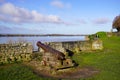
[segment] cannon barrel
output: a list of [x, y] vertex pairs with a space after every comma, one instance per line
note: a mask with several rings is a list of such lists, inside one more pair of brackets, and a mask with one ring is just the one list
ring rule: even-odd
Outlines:
[[39, 41], [37, 42], [37, 46], [42, 48], [45, 52], [48, 52], [54, 55], [59, 59], [61, 60], [65, 59], [65, 55], [61, 52], [57, 50], [56, 50], [49, 46], [44, 44]]

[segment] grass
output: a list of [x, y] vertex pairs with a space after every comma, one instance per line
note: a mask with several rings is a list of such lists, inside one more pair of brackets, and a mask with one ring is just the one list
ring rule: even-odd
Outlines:
[[26, 66], [25, 66], [20, 63], [21, 64], [8, 64], [1, 66], [0, 67], [0, 80], [53, 80], [51, 79], [40, 77], [34, 74], [30, 68]]
[[84, 79], [85, 80], [119, 80], [120, 78], [119, 73], [120, 75], [120, 37], [117, 37], [113, 36], [115, 37], [106, 38], [102, 38], [104, 45], [104, 49], [103, 51], [87, 52], [83, 52], [78, 54], [74, 54], [76, 55], [72, 58], [80, 64], [79, 66], [81, 67], [90, 66], [94, 67], [95, 68], [100, 70], [100, 73], [92, 77]]
[[5, 65], [5, 66], [0, 68], [0, 80], [31, 80], [35, 79], [35, 80], [39, 79], [39, 77], [33, 74], [31, 70], [30, 72], [30, 69], [26, 67], [21, 65], [22, 64], [13, 64], [11, 65]]
[[[101, 39], [103, 40], [104, 50], [102, 51], [85, 52], [76, 53], [72, 58], [78, 63], [80, 67], [85, 67], [89, 66], [97, 69], [100, 70], [100, 73], [88, 78], [82, 78], [78, 80], [119, 80], [120, 78], [119, 73], [120, 75], [120, 37], [112, 36], [114, 37], [102, 37]], [[10, 64], [8, 65], [0, 66], [0, 80], [54, 80], [52, 79], [51, 79], [40, 77], [36, 75], [32, 72], [30, 68], [27, 67], [22, 65], [23, 64]], [[63, 80], [65, 80], [64, 78]]]

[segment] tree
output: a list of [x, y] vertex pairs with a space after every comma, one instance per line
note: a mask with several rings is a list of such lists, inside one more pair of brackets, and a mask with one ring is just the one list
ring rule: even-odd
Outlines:
[[120, 32], [120, 15], [118, 16], [116, 16], [113, 22], [112, 27], [117, 29], [118, 32]]

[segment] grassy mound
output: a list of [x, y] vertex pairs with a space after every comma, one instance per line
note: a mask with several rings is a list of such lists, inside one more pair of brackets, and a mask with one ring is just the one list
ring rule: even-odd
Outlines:
[[106, 32], [98, 32], [95, 34], [99, 36], [99, 38], [106, 38], [107, 36]]

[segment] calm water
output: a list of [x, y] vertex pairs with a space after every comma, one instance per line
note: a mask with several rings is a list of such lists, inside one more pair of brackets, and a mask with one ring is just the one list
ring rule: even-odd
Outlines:
[[23, 41], [30, 42], [33, 44], [34, 48], [34, 50], [37, 48], [36, 43], [38, 42], [36, 41], [47, 42], [59, 42], [72, 41], [81, 41], [85, 40], [85, 37], [83, 36], [40, 36], [38, 37], [0, 37], [0, 44], [12, 42], [19, 42]]

